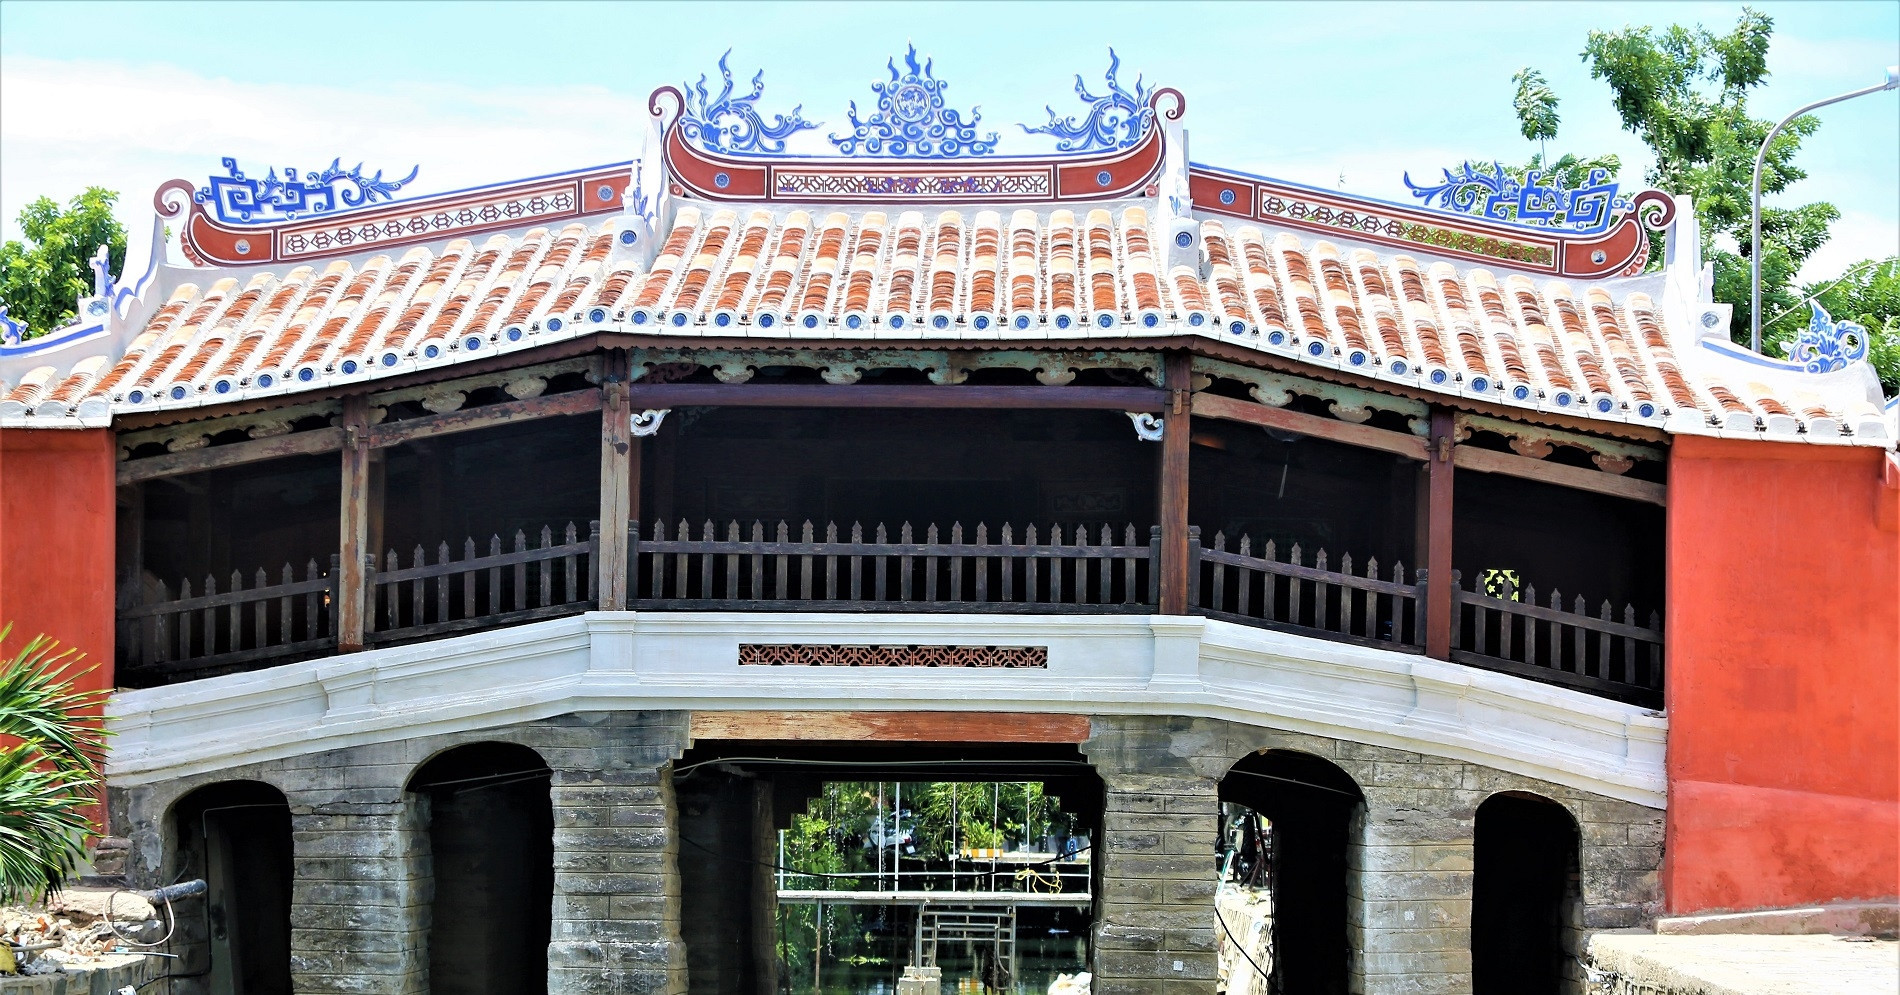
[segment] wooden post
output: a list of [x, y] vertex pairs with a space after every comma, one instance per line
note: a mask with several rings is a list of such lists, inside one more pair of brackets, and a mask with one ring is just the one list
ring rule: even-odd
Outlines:
[[1428, 571], [1425, 611], [1426, 653], [1433, 658], [1449, 659], [1452, 627], [1454, 623], [1452, 597], [1453, 496], [1455, 431], [1453, 411], [1435, 406], [1431, 413], [1428, 455], [1421, 474], [1418, 552], [1421, 563]]
[[368, 597], [365, 558], [369, 553], [372, 486], [370, 469], [369, 404], [366, 396], [358, 395], [344, 398], [342, 418], [343, 431], [340, 525], [340, 552], [335, 605], [339, 653], [360, 651], [364, 646]]
[[1191, 358], [1188, 353], [1177, 351], [1166, 354], [1163, 383], [1168, 395], [1159, 460], [1159, 489], [1157, 515], [1162, 537], [1159, 591], [1159, 613], [1166, 615], [1184, 615], [1188, 613], [1189, 571], [1189, 533], [1188, 498], [1191, 403]]
[[626, 379], [626, 352], [617, 349], [607, 355], [607, 369], [602, 388], [600, 470], [600, 546], [597, 557], [599, 604], [601, 610], [625, 610], [627, 602], [628, 558], [628, 522], [632, 515], [632, 495], [637, 487], [635, 472], [638, 441], [631, 436], [631, 411]]

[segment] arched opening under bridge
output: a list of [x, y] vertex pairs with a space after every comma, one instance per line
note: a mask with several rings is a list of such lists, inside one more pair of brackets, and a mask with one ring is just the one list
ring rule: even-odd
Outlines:
[[1471, 942], [1474, 995], [1550, 995], [1582, 989], [1576, 957], [1581, 911], [1578, 872], [1579, 832], [1575, 820], [1561, 804], [1534, 795], [1511, 793], [1491, 796], [1476, 812], [1475, 875]]
[[1354, 780], [1336, 765], [1311, 754], [1274, 750], [1248, 755], [1231, 767], [1218, 789], [1222, 804], [1221, 881], [1217, 893], [1216, 940], [1229, 995], [1263, 995], [1284, 992], [1343, 995], [1348, 991], [1351, 950], [1348, 875], [1364, 798]]
[[533, 749], [513, 744], [487, 742], [455, 747], [425, 762], [412, 776], [407, 789], [427, 799], [426, 823], [433, 878], [433, 896], [428, 941], [430, 992], [440, 995], [546, 995], [548, 981], [547, 960], [553, 897], [553, 828], [549, 767]]

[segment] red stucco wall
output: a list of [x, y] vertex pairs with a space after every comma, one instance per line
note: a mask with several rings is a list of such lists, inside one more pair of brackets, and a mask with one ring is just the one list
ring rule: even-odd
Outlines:
[[115, 553], [115, 468], [112, 433], [108, 430], [34, 430], [0, 429], [0, 623], [14, 623], [6, 648], [10, 654], [32, 636], [41, 633], [85, 654], [86, 664], [99, 666], [80, 686], [108, 687], [112, 681]]
[[1676, 914], [1775, 907], [1900, 895], [1900, 529], [1900, 466], [1881, 450], [1715, 440], [1684, 436], [1675, 438], [1669, 467], [1667, 669], [1669, 808], [1664, 874], [1667, 907]]

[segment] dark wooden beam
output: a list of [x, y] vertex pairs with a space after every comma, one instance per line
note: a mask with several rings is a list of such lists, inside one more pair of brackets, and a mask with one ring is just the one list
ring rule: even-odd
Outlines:
[[1453, 617], [1452, 582], [1454, 491], [1455, 465], [1453, 453], [1455, 434], [1454, 411], [1434, 406], [1431, 416], [1428, 458], [1423, 472], [1425, 496], [1424, 533], [1419, 546], [1422, 564], [1428, 571], [1425, 605], [1426, 654], [1436, 659], [1449, 660]]
[[417, 439], [480, 429], [549, 417], [590, 413], [602, 407], [600, 390], [590, 389], [521, 399], [371, 426], [368, 431], [369, 444], [374, 448], [382, 448]]
[[1473, 471], [1509, 475], [1666, 507], [1667, 488], [1665, 484], [1626, 477], [1602, 471], [1535, 459], [1515, 454], [1458, 445], [1454, 454], [1455, 466]]
[[690, 406], [893, 408], [1010, 408], [1089, 409], [1156, 412], [1163, 411], [1167, 398], [1162, 390], [1143, 387], [1059, 386], [812, 385], [744, 383], [740, 384], [643, 384], [636, 382], [629, 387], [633, 409], [654, 409]]
[[1262, 404], [1209, 394], [1199, 394], [1193, 398], [1193, 413], [1198, 416], [1252, 424], [1387, 452], [1422, 461], [1427, 457], [1425, 441], [1413, 435]]
[[1193, 400], [1191, 396], [1191, 356], [1185, 350], [1168, 353], [1165, 360], [1164, 381], [1168, 405], [1164, 413], [1159, 468], [1158, 523], [1161, 528], [1161, 553], [1159, 565], [1159, 612], [1164, 615], [1186, 615], [1189, 610], [1190, 568], [1189, 545], [1189, 457]]
[[147, 480], [292, 456], [335, 452], [341, 447], [343, 435], [341, 428], [325, 428], [279, 436], [254, 439], [221, 445], [123, 461], [117, 467], [117, 484], [125, 485]]
[[625, 379], [627, 359], [624, 351], [616, 350], [608, 355], [606, 374], [603, 381], [601, 412], [599, 547], [596, 561], [598, 604], [602, 610], [624, 610], [627, 604], [628, 552], [628, 522], [631, 517], [631, 495], [637, 485], [633, 479], [633, 465], [637, 457], [638, 440], [631, 436], [631, 408]]
[[365, 396], [345, 398], [342, 419], [343, 442], [341, 466], [340, 553], [333, 610], [337, 613], [338, 653], [356, 652], [363, 648], [367, 622], [367, 582], [365, 559], [369, 552], [372, 487], [370, 464], [369, 404]]

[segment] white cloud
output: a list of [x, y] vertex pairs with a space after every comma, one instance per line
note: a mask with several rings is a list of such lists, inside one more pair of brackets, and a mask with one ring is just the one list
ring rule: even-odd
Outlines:
[[1871, 258], [1884, 258], [1900, 253], [1900, 224], [1860, 212], [1844, 211], [1841, 218], [1831, 226], [1829, 239], [1805, 261], [1798, 275], [1799, 282], [1804, 283], [1836, 277], [1855, 262]]

